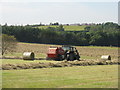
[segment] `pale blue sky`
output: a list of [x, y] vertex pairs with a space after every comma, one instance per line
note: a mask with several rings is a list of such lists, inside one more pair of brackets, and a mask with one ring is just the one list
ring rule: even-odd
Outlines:
[[113, 22], [117, 23], [118, 21], [118, 2], [2, 2], [0, 3], [2, 11], [0, 12], [1, 14], [1, 19], [0, 21], [2, 21], [1, 24], [7, 23], [10, 24], [37, 24], [41, 22], [45, 24], [49, 24], [51, 22], [58, 22], [64, 24], [69, 23], [67, 24], [76, 23], [100, 23], [109, 22]]

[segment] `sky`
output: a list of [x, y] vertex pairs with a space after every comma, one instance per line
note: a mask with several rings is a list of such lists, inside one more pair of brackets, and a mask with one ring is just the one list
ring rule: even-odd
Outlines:
[[100, 0], [97, 0], [97, 2], [93, 0], [94, 1], [88, 2], [87, 0], [83, 2], [84, 1], [74, 0], [70, 0], [58, 1], [52, 0], [51, 2], [47, 0], [43, 1], [43, 0], [23, 0], [5, 0], [0, 2], [0, 22], [1, 20], [0, 24], [4, 24], [6, 23], [11, 25], [15, 25], [36, 24], [42, 23], [44, 24], [48, 24], [52, 22], [58, 22], [62, 24], [66, 24], [83, 23], [100, 23], [111, 22], [118, 23], [118, 2], [117, 0], [111, 1], [113, 0], [107, 0], [103, 2], [102, 1], [98, 2]]

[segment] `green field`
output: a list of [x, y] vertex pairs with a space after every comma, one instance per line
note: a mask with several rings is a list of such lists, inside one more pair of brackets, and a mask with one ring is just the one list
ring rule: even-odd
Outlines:
[[3, 70], [3, 78], [2, 87], [5, 88], [117, 88], [118, 86], [118, 65], [99, 65], [95, 66], [82, 66], [70, 67], [54, 68], [50, 68], [36, 69], [18, 70]]
[[[87, 26], [83, 25], [81, 26], [64, 26], [62, 27], [66, 30], [64, 31], [78, 31], [85, 30], [83, 29]], [[55, 27], [59, 27], [54, 25], [50, 25], [48, 26], [40, 26], [37, 28], [42, 28]]]

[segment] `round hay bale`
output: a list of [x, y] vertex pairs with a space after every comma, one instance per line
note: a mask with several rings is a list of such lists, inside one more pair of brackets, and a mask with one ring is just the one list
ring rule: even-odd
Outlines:
[[23, 55], [23, 60], [34, 60], [35, 58], [34, 59], [35, 56], [33, 52], [24, 52]]
[[103, 60], [111, 60], [111, 56], [109, 55], [102, 55], [101, 58]]

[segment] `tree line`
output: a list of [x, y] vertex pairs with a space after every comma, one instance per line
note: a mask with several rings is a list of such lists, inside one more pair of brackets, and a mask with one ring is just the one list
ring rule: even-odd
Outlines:
[[12, 35], [19, 41], [21, 42], [34, 43], [51, 44], [69, 45], [82, 45], [86, 46], [90, 45], [103, 46], [120, 46], [118, 43], [118, 38], [120, 38], [120, 34], [119, 29], [120, 31], [120, 26], [117, 24], [112, 22], [109, 22], [105, 23], [99, 24], [87, 26], [85, 27], [85, 31], [79, 32], [66, 32], [61, 24], [59, 27], [49, 27], [45, 29], [41, 28], [36, 28], [29, 25], [23, 26], [14, 26], [2, 25], [2, 32], [3, 34]]

